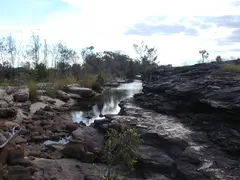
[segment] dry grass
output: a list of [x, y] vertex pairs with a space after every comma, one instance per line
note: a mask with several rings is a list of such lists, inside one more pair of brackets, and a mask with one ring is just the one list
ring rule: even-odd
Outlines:
[[221, 65], [221, 69], [224, 71], [231, 72], [240, 72], [240, 65], [224, 65], [222, 67]]

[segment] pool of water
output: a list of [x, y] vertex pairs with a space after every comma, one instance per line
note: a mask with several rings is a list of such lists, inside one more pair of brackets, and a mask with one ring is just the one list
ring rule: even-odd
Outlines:
[[134, 82], [130, 83], [124, 83], [119, 86], [119, 87], [115, 88], [111, 88], [105, 91], [99, 101], [94, 104], [89, 110], [75, 111], [71, 113], [73, 121], [78, 123], [82, 121], [83, 122], [87, 125], [89, 125], [94, 122], [93, 121], [98, 119], [102, 119], [101, 115], [110, 114], [118, 114], [120, 110], [120, 107], [118, 106], [119, 102], [123, 100], [131, 97], [135, 94], [140, 93], [142, 90], [142, 82], [139, 80], [135, 80]]

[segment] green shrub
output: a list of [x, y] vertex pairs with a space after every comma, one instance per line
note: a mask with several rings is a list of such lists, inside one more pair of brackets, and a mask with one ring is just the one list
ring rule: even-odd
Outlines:
[[37, 98], [37, 87], [35, 81], [30, 80], [28, 84], [29, 92], [29, 98], [31, 102], [36, 102]]
[[231, 72], [240, 72], [240, 65], [224, 65], [222, 67], [221, 65], [221, 69], [224, 71]]
[[85, 76], [79, 77], [77, 82], [82, 86], [84, 87], [91, 88], [92, 88], [92, 86], [96, 81], [96, 76], [94, 75], [87, 75], [89, 76]]
[[136, 156], [135, 152], [138, 147], [139, 147], [140, 143], [140, 136], [137, 132], [136, 129], [128, 127], [128, 126], [124, 124], [121, 126], [121, 130], [122, 131], [118, 132], [114, 129], [110, 129], [110, 131], [108, 131], [108, 139], [105, 144], [104, 149], [104, 159], [108, 166], [105, 179], [110, 180], [115, 179], [116, 167], [121, 167], [129, 169], [130, 171], [134, 170], [134, 165], [137, 161], [136, 160]]

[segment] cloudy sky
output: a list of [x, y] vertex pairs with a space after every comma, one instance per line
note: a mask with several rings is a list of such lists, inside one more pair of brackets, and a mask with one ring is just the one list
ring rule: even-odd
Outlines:
[[51, 43], [61, 40], [77, 50], [87, 46], [93, 45], [97, 51], [108, 50], [120, 50], [134, 57], [133, 43], [137, 44], [143, 41], [150, 46], [157, 46], [159, 57], [161, 64], [168, 64], [170, 63], [175, 65], [192, 64], [196, 62], [200, 59], [199, 50], [206, 49], [210, 54], [210, 59], [214, 59], [218, 54], [225, 58], [236, 57], [240, 57], [240, 0], [213, 0], [209, 1], [205, 0], [150, 0], [146, 1], [140, 0], [40, 0], [6, 0], [1, 2], [0, 11], [0, 36], [4, 36], [11, 32], [15, 36], [26, 40], [30, 35], [32, 30], [36, 28], [40, 29], [41, 37], [46, 39]]

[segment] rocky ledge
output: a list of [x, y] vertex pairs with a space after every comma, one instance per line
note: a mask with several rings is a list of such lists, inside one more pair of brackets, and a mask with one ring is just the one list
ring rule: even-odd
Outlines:
[[[213, 163], [211, 167], [218, 167], [216, 171], [220, 172], [229, 171], [220, 175], [218, 174], [219, 179], [237, 179], [240, 177], [239, 170], [240, 160], [239, 162], [240, 152], [240, 120], [239, 122], [240, 112], [239, 100], [240, 94], [240, 73], [232, 71], [225, 71], [224, 67], [228, 65], [239, 65], [239, 60], [222, 63], [198, 64], [192, 66], [176, 67], [162, 67], [147, 73], [142, 77], [144, 82], [143, 89], [143, 93], [134, 96], [134, 103], [138, 104], [139, 106], [153, 110], [156, 112], [168, 115], [175, 118], [175, 121], [181, 123], [183, 128], [184, 127], [191, 131], [185, 140], [187, 143], [185, 150], [189, 149], [189, 145], [194, 144], [200, 145], [205, 147], [200, 152], [206, 160]], [[156, 118], [152, 125], [159, 128], [158, 132], [161, 132], [163, 124], [174, 124], [166, 128], [170, 129], [173, 128], [173, 132], [176, 132], [174, 123], [170, 120], [165, 121], [161, 118]], [[123, 111], [129, 112], [126, 114], [133, 114], [138, 117], [138, 113], [134, 113], [123, 105]], [[184, 131], [179, 130], [176, 135], [180, 137]], [[209, 161], [209, 154], [212, 158]], [[192, 179], [200, 179], [196, 177]], [[190, 166], [185, 164], [185, 167]], [[196, 165], [195, 170], [198, 169]], [[189, 164], [195, 164], [193, 162]]]

